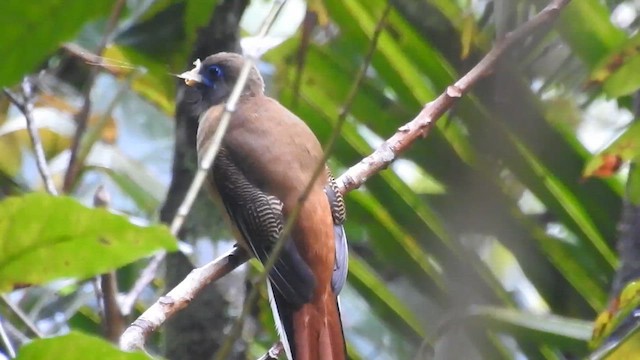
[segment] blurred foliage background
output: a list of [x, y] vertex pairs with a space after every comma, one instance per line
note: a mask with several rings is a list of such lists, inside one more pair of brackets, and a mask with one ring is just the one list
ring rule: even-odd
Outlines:
[[[635, 312], [640, 272], [639, 185], [634, 163], [638, 152], [637, 91], [640, 86], [640, 2], [633, 0], [573, 0], [551, 30], [537, 31], [510, 51], [496, 69], [438, 123], [435, 129], [391, 166], [347, 196], [350, 261], [348, 284], [341, 296], [343, 320], [351, 359], [515, 359], [640, 358]], [[84, 359], [89, 351], [106, 360], [142, 356], [121, 354], [90, 335], [106, 337], [100, 282], [90, 277], [117, 268], [119, 299], [130, 291], [152, 250], [176, 248], [164, 228], [146, 225], [169, 220], [193, 170], [193, 121], [173, 117], [181, 100], [180, 83], [175, 77], [209, 49], [239, 50], [235, 35], [252, 36], [271, 6], [271, 1], [192, 0], [60, 1], [3, 0], [0, 4], [0, 85], [19, 94], [21, 79], [28, 74], [37, 86], [33, 115], [56, 186], [77, 201], [38, 194], [44, 192], [22, 113], [5, 97], [0, 97], [0, 251], [0, 322], [21, 359], [44, 359], [57, 351], [69, 359]], [[537, 13], [548, 2], [541, 0], [289, 0], [265, 44], [279, 44], [259, 63], [270, 93], [306, 121], [324, 143], [345, 105], [351, 109], [329, 163], [337, 175], [369, 153], [482, 58], [495, 41]], [[148, 342], [150, 352], [171, 359], [211, 359], [231, 322], [240, 312], [246, 291], [259, 268], [252, 262], [211, 286], [212, 293], [199, 299]], [[198, 202], [182, 235], [182, 251], [169, 256], [166, 268], [143, 292], [124, 321], [127, 325], [194, 266], [208, 262], [232, 246], [232, 239], [220, 220], [218, 211], [205, 199]], [[263, 297], [247, 320], [230, 358], [258, 359], [277, 339], [263, 288]], [[352, 103], [344, 104], [381, 18], [384, 26], [365, 78]], [[112, 213], [88, 207], [99, 185], [109, 194]], [[139, 249], [114, 251], [102, 244], [138, 238]], [[78, 176], [66, 176], [75, 136], [78, 147]], [[43, 337], [71, 335], [29, 343], [38, 337], [28, 323]], [[597, 313], [597, 339], [588, 346]], [[6, 343], [1, 343], [0, 359], [10, 356]], [[86, 130], [77, 131], [85, 108]], [[93, 56], [105, 42], [102, 60]]]

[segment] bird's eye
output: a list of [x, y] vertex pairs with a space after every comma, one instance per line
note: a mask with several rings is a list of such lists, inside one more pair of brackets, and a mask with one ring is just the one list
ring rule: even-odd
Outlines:
[[223, 72], [220, 66], [216, 65], [212, 65], [208, 67], [207, 71], [212, 80], [220, 78], [223, 76]]

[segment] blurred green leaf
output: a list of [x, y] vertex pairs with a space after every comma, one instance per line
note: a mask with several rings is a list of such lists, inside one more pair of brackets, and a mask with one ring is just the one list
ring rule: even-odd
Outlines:
[[590, 322], [553, 315], [533, 314], [516, 310], [482, 306], [478, 306], [468, 310], [464, 316], [473, 321], [479, 321], [483, 324], [489, 326], [499, 332], [506, 333], [529, 342], [536, 342], [560, 348], [566, 350], [582, 352], [586, 352], [586, 341], [591, 337], [592, 323]]
[[620, 340], [605, 344], [604, 346], [593, 353], [586, 359], [590, 360], [617, 360], [636, 359], [640, 351], [640, 325], [636, 325], [629, 331]]
[[598, 347], [612, 335], [622, 323], [626, 321], [629, 317], [640, 305], [640, 281], [632, 281], [627, 283], [620, 293], [611, 302], [610, 307], [601, 313], [596, 320], [591, 341], [592, 347]]
[[623, 162], [636, 161], [640, 158], [640, 122], [634, 121], [608, 145], [591, 158], [586, 164], [584, 168], [583, 175], [585, 178], [594, 176], [603, 177], [608, 177], [615, 174]]
[[563, 37], [568, 41], [576, 55], [582, 59], [589, 68], [593, 69], [605, 58], [625, 41], [625, 33], [610, 22], [610, 11], [600, 0], [581, 0], [579, 1], [571, 1], [567, 8], [562, 11], [558, 24], [558, 27]]
[[160, 249], [177, 250], [177, 243], [164, 226], [139, 227], [132, 224], [124, 217], [112, 214], [104, 209], [89, 209], [68, 197], [56, 197], [35, 193], [19, 197], [8, 198], [0, 202], [0, 270], [0, 291], [6, 291], [18, 286], [40, 284], [62, 277], [72, 277], [87, 278], [124, 265]]
[[26, 2], [19, 0], [2, 0], [0, 4], [0, 33], [2, 37], [0, 44], [0, 51], [3, 55], [3, 64], [0, 68], [0, 87], [13, 84], [19, 81], [24, 74], [35, 71], [39, 63], [43, 62], [61, 43], [70, 39], [78, 33], [87, 22], [100, 16], [106, 17], [114, 2], [109, 0], [88, 1], [75, 1], [43, 0], [35, 2]]
[[540, 162], [530, 150], [516, 138], [512, 137], [515, 147], [519, 151], [523, 158], [542, 181], [542, 184], [549, 193], [557, 200], [563, 211], [575, 223], [577, 232], [582, 233], [584, 237], [588, 241], [594, 252], [594, 260], [603, 261], [602, 265], [612, 269], [616, 267], [618, 263], [616, 254], [606, 241], [586, 210], [568, 187], [564, 184]]
[[352, 254], [349, 261], [349, 283], [355, 287], [362, 297], [368, 300], [369, 304], [383, 320], [390, 322], [397, 329], [411, 340], [419, 344], [422, 342], [426, 335], [425, 331], [410, 310], [403, 304], [401, 300], [390, 291], [382, 280], [376, 276], [375, 272], [370, 268], [358, 257]]
[[122, 152], [118, 147], [101, 143], [96, 143], [91, 150], [89, 155], [86, 160], [86, 165], [98, 168], [106, 172], [127, 195], [129, 195], [140, 209], [150, 214], [156, 210], [164, 197], [165, 189], [161, 182], [149, 171], [145, 165], [137, 162]]
[[140, 352], [132, 353], [123, 352], [118, 349], [112, 344], [106, 341], [96, 337], [77, 332], [72, 332], [66, 335], [57, 337], [42, 339], [37, 339], [21, 348], [18, 352], [16, 360], [52, 360], [56, 359], [77, 360], [84, 360], [88, 358], [106, 360], [149, 360], [148, 356]]
[[172, 114], [174, 110], [174, 97], [176, 78], [169, 73], [166, 65], [158, 60], [151, 57], [144, 53], [138, 52], [136, 49], [124, 46], [112, 45], [105, 49], [104, 55], [112, 61], [116, 62], [120, 61], [126, 64], [135, 64], [134, 70], [126, 71], [127, 76], [133, 77], [131, 86], [133, 90], [137, 92], [164, 112], [168, 114]]
[[103, 333], [103, 328], [101, 324], [100, 314], [96, 310], [91, 308], [88, 306], [83, 306], [74, 314], [69, 318], [68, 323], [72, 330], [78, 331], [82, 332], [86, 334], [90, 334], [98, 336]]

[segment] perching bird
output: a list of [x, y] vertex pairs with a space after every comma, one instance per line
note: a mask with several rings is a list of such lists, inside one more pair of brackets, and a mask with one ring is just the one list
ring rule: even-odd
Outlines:
[[[324, 156], [318, 140], [305, 123], [275, 100], [265, 95], [263, 78], [253, 66], [208, 179], [212, 195], [221, 201], [235, 229], [240, 244], [251, 251], [261, 262], [265, 263], [289, 216], [296, 206], [315, 169]], [[331, 175], [323, 174], [316, 179], [308, 196], [303, 203], [283, 251], [268, 277], [268, 293], [277, 328], [289, 360], [326, 360], [345, 359], [345, 345], [337, 297], [346, 279], [348, 258], [345, 233], [342, 225], [345, 215], [344, 203]], [[202, 157], [219, 124], [227, 100], [245, 61], [241, 55], [230, 53], [219, 53], [210, 56], [192, 70], [181, 75], [190, 87], [190, 95], [195, 110], [200, 117], [198, 133], [198, 155]]]

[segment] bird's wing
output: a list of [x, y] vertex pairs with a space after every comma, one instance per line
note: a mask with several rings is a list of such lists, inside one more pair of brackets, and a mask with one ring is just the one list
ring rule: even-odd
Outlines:
[[339, 294], [346, 280], [348, 271], [348, 250], [346, 234], [343, 226], [346, 216], [346, 210], [343, 198], [331, 173], [328, 173], [329, 183], [325, 188], [325, 192], [330, 203], [334, 226], [335, 250], [336, 248], [334, 271], [332, 277], [332, 289], [336, 295]]
[[[283, 204], [278, 198], [263, 191], [249, 181], [223, 148], [222, 148], [214, 164], [213, 177], [219, 195], [231, 219], [254, 254], [262, 263], [266, 263], [274, 245], [281, 235], [284, 224], [284, 217], [282, 212]], [[315, 287], [315, 278], [310, 268], [300, 255], [293, 241], [288, 238], [279, 258], [269, 273], [269, 278], [277, 290], [294, 306], [299, 306], [309, 301], [313, 295]]]

